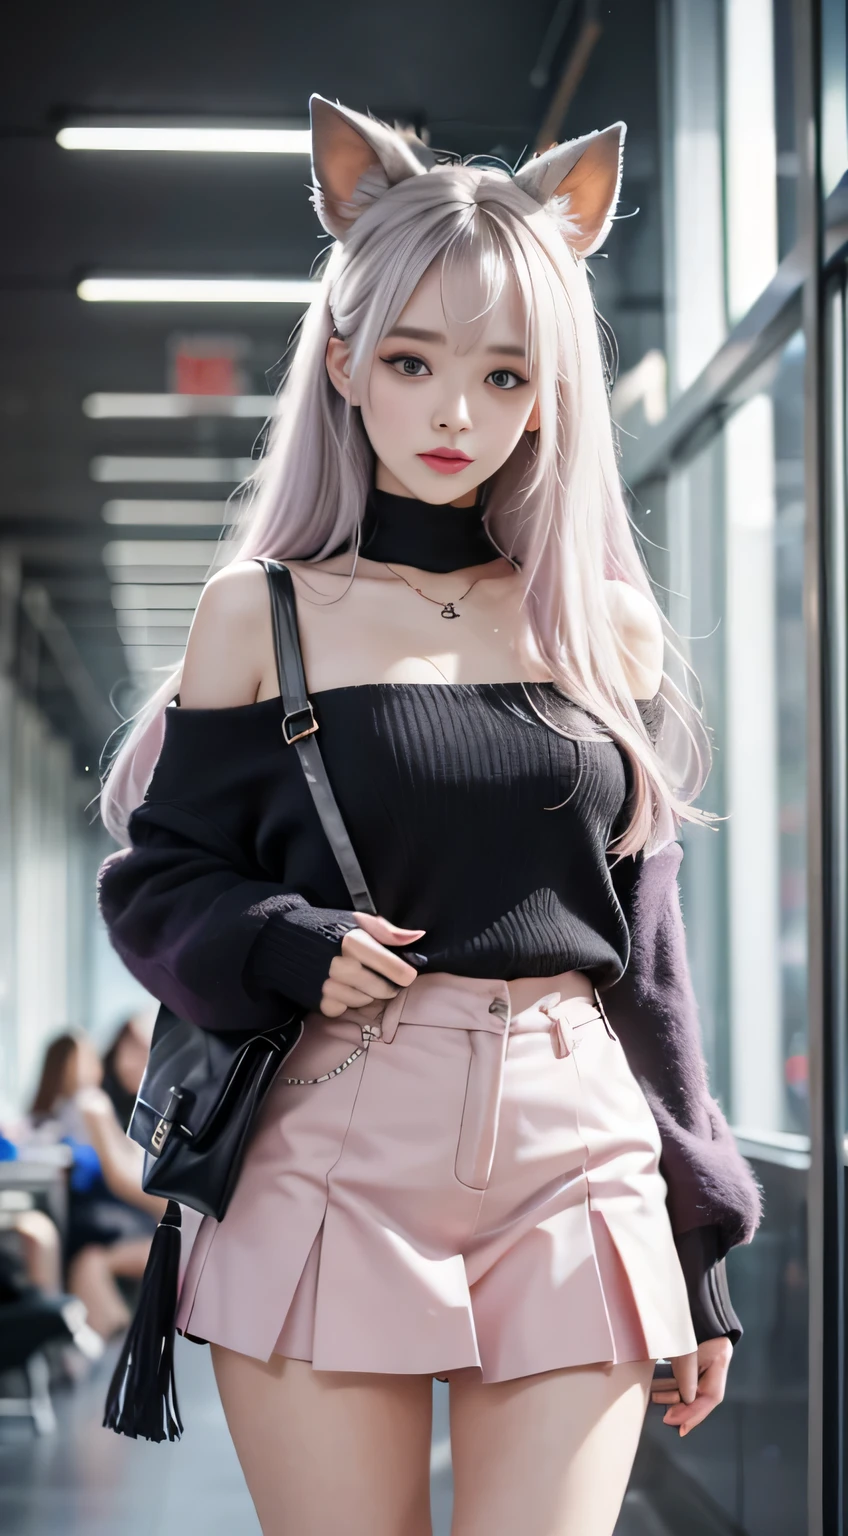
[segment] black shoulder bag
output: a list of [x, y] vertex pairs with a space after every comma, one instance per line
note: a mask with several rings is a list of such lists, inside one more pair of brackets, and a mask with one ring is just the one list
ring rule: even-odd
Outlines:
[[[133, 1438], [140, 1436], [155, 1441], [178, 1439], [183, 1429], [176, 1394], [173, 1359], [180, 1247], [180, 1204], [221, 1221], [236, 1184], [256, 1113], [281, 1067], [302, 1036], [305, 1009], [280, 1000], [281, 1022], [268, 1031], [253, 1035], [238, 1029], [211, 1032], [178, 1017], [163, 1004], [157, 1015], [149, 1057], [127, 1134], [145, 1149], [143, 1189], [170, 1201], [153, 1239], [136, 1310], [111, 1382], [103, 1425]], [[315, 736], [318, 728], [308, 696], [299, 639], [293, 582], [286, 565], [262, 558], [269, 585], [278, 678], [284, 713], [282, 732], [284, 745], [295, 746], [320, 818], [348, 888], [353, 909], [375, 913], [375, 907], [337, 806]]]

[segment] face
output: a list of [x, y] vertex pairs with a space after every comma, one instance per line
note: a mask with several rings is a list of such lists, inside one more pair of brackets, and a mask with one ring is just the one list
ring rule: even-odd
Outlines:
[[[440, 292], [441, 258], [429, 268], [393, 328], [376, 349], [366, 393], [360, 395], [349, 377], [347, 344], [335, 337], [328, 345], [327, 368], [334, 385], [359, 410], [376, 458], [376, 487], [436, 504], [473, 505], [478, 487], [504, 465], [525, 431], [538, 429], [536, 397], [526, 358], [524, 313], [517, 290], [509, 284], [482, 323], [472, 326], [446, 320]], [[450, 304], [473, 315], [480, 306], [477, 286], [451, 273]]]
[[123, 1088], [133, 1094], [138, 1094], [147, 1061], [149, 1050], [147, 1042], [135, 1031], [130, 1030], [122, 1037], [114, 1056], [114, 1073]]

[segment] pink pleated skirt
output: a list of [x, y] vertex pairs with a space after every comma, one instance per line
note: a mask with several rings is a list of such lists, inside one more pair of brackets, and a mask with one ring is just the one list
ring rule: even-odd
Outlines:
[[[656, 1122], [588, 978], [572, 971], [561, 976], [504, 981], [425, 973], [387, 1003], [374, 1003], [331, 1019], [313, 1012], [265, 1102], [228, 1211], [222, 1222], [186, 1211], [177, 1326], [181, 1332], [266, 1361], [276, 1352], [328, 1371], [419, 1373], [496, 1382], [568, 1366], [676, 1356], [697, 1349], [684, 1280], [669, 1221]], [[358, 1049], [347, 1068], [311, 1086], [285, 1081], [330, 1073]]]

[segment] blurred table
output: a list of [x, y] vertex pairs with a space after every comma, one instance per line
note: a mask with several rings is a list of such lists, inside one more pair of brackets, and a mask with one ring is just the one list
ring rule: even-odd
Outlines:
[[[38, 1148], [37, 1154], [28, 1154], [16, 1160], [0, 1162], [0, 1212], [8, 1212], [15, 1209], [28, 1208], [33, 1203], [39, 1203], [51, 1217], [63, 1238], [67, 1228], [68, 1172], [73, 1159], [72, 1149], [64, 1146]], [[16, 1197], [26, 1197], [26, 1205], [22, 1207]]]

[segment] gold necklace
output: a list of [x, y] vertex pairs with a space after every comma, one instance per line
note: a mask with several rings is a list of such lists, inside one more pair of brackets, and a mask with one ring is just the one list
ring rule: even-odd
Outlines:
[[428, 597], [422, 590], [411, 583], [386, 562], [382, 563], [409, 587], [424, 599], [441, 607], [441, 616], [446, 619], [457, 619], [462, 616], [456, 611], [455, 604], [463, 600], [482, 577], [476, 579], [463, 594], [454, 601], [446, 602]]

